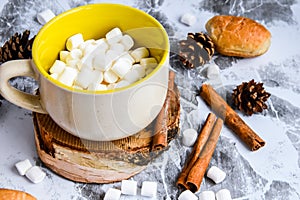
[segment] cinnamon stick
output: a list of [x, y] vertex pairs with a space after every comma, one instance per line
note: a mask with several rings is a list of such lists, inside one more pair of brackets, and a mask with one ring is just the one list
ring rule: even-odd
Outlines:
[[220, 135], [221, 129], [222, 129], [223, 121], [222, 119], [218, 118], [208, 139], [206, 144], [201, 152], [199, 157], [191, 169], [187, 177], [187, 178], [186, 182], [192, 192], [196, 192], [199, 189], [203, 179], [204, 175], [209, 164], [213, 154], [216, 147], [217, 142]]
[[186, 183], [186, 179], [191, 169], [194, 165], [198, 158], [211, 132], [214, 125], [216, 119], [216, 115], [212, 113], [209, 113], [203, 126], [198, 136], [197, 140], [194, 145], [193, 149], [189, 157], [187, 162], [186, 162], [184, 167], [178, 178], [177, 182], [177, 186], [182, 188], [185, 189], [189, 189], [189, 187]]
[[[168, 93], [164, 104], [163, 107], [158, 115], [156, 119], [156, 122], [154, 128], [154, 134], [152, 144], [152, 150], [155, 151], [159, 151], [166, 147], [168, 145], [167, 141], [168, 133], [168, 126], [166, 118], [168, 118], [168, 114], [169, 106], [168, 104], [170, 96]], [[175, 74], [173, 71], [169, 71], [169, 75], [168, 90], [169, 90], [173, 91], [174, 89]]]
[[214, 112], [224, 120], [226, 125], [237, 135], [238, 135], [241, 140], [253, 151], [257, 150], [265, 145], [265, 141], [258, 136], [240, 117], [223, 99], [212, 87], [212, 86], [205, 84], [203, 84], [200, 91], [200, 95], [205, 101], [212, 109]]

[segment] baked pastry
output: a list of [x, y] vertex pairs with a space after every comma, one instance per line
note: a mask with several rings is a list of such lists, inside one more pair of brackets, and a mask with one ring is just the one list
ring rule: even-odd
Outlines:
[[29, 194], [28, 193], [16, 190], [6, 189], [0, 188], [0, 200], [37, 200], [36, 198]]
[[243, 17], [221, 15], [219, 16], [215, 16], [208, 21], [205, 26], [208, 33], [215, 45], [216, 49], [219, 53], [227, 56], [248, 57], [253, 57], [261, 55], [267, 51], [270, 45], [271, 41], [271, 35], [269, 31], [262, 25], [251, 19]]

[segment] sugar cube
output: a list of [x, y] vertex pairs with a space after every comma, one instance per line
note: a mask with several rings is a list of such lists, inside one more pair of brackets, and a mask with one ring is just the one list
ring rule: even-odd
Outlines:
[[136, 195], [137, 193], [137, 182], [132, 180], [122, 180], [121, 186], [121, 190], [122, 194], [131, 195]]
[[28, 159], [24, 159], [26, 160], [20, 161], [19, 162], [15, 164], [15, 166], [17, 169], [17, 170], [21, 176], [25, 175], [25, 174], [27, 171], [28, 170], [32, 167], [32, 165]]
[[34, 166], [32, 167], [26, 171], [26, 174], [25, 174], [28, 179], [34, 183], [38, 183], [42, 181], [45, 178], [46, 174], [41, 168], [37, 166]]

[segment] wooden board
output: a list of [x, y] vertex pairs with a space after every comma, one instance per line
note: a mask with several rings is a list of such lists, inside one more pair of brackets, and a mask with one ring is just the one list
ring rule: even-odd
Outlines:
[[[46, 166], [58, 174], [73, 181], [88, 183], [109, 183], [127, 179], [145, 169], [147, 165], [150, 161], [158, 156], [164, 151], [168, 149], [168, 146], [159, 150], [152, 149], [154, 132], [154, 127], [157, 126], [157, 119], [144, 129], [135, 135], [119, 140], [104, 142], [98, 142], [81, 139], [68, 133], [61, 128], [47, 115], [37, 113], [33, 113], [33, 117], [37, 150], [39, 157]], [[180, 105], [178, 89], [174, 83], [172, 87], [168, 89], [168, 97], [165, 104], [167, 114], [165, 118], [167, 127], [167, 144], [179, 134]]]

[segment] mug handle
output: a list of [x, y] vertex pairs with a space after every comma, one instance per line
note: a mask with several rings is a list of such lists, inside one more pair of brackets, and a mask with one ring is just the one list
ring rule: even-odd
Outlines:
[[13, 87], [9, 82], [9, 80], [15, 77], [24, 76], [30, 77], [35, 79], [36, 81], [37, 79], [33, 70], [31, 66], [31, 60], [29, 59], [22, 59], [20, 60], [16, 60], [10, 61], [3, 63], [0, 67], [0, 92], [3, 97], [12, 103], [19, 106], [32, 111], [40, 113], [47, 114], [47, 113], [43, 107], [41, 102], [40, 95], [34, 95], [27, 93], [21, 91]]

